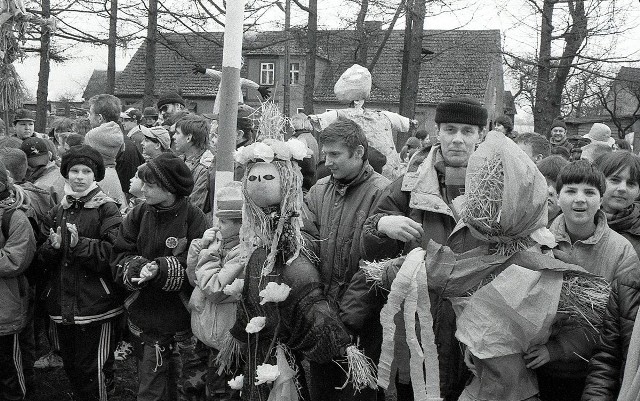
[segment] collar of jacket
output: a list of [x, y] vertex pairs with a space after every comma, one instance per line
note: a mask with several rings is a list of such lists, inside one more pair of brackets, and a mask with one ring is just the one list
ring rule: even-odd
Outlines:
[[365, 161], [359, 173], [354, 179], [347, 183], [343, 183], [331, 177], [330, 181], [333, 185], [336, 191], [339, 195], [344, 196], [349, 188], [354, 187], [359, 185], [373, 175], [374, 171], [368, 161]]
[[37, 180], [43, 176], [47, 173], [57, 168], [54, 161], [50, 161], [47, 165], [42, 166], [33, 171], [31, 175], [27, 178], [29, 182], [33, 182]]
[[193, 165], [194, 167], [200, 164], [208, 168], [211, 166], [214, 159], [214, 155], [209, 149], [205, 149], [201, 153], [188, 158], [186, 156], [184, 160], [187, 165]]
[[[435, 163], [442, 158], [439, 144], [432, 147], [428, 155], [413, 172], [407, 172], [403, 178], [402, 187], [402, 191], [411, 192], [409, 206], [414, 209], [424, 210], [430, 212], [445, 214], [455, 218], [455, 216], [453, 212], [443, 199], [440, 190], [440, 185], [435, 167]], [[415, 153], [410, 163], [416, 158]]]
[[[599, 242], [605, 233], [608, 227], [606, 216], [602, 210], [598, 210], [595, 216], [596, 222], [596, 228], [594, 233], [587, 239], [576, 241], [581, 243], [593, 245]], [[556, 242], [565, 242], [571, 244], [571, 240], [566, 228], [564, 215], [560, 214], [553, 222], [550, 229], [555, 235]]]
[[165, 216], [176, 216], [183, 211], [187, 209], [187, 203], [188, 201], [186, 197], [179, 197], [174, 204], [168, 207], [161, 207], [154, 205], [149, 205], [145, 203], [145, 206], [147, 206], [147, 210], [154, 213], [160, 217]]
[[108, 196], [98, 187], [97, 187], [84, 196], [76, 201], [77, 202], [73, 202], [68, 199], [68, 195], [64, 197], [61, 202], [61, 206], [65, 209], [72, 207], [75, 203], [81, 204], [83, 208], [92, 209], [97, 208], [105, 203], [110, 202], [117, 203], [113, 199]]

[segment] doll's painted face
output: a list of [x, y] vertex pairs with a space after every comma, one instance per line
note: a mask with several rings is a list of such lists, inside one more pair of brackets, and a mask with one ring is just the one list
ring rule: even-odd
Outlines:
[[280, 204], [282, 199], [280, 181], [280, 175], [274, 164], [269, 163], [259, 162], [252, 166], [247, 176], [246, 187], [247, 193], [257, 206], [264, 207]]

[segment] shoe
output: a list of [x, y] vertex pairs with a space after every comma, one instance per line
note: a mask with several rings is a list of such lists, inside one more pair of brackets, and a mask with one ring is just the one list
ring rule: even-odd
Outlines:
[[52, 351], [45, 355], [39, 358], [34, 364], [34, 369], [40, 369], [57, 368], [63, 366], [63, 361], [59, 355]]
[[123, 361], [127, 359], [128, 356], [132, 353], [133, 349], [133, 347], [131, 343], [125, 341], [121, 341], [118, 345], [118, 346], [114, 352], [114, 356], [115, 360], [119, 361]]

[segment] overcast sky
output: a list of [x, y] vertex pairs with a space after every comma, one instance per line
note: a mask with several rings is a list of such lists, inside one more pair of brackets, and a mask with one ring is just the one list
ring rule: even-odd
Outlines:
[[[503, 32], [504, 44], [507, 49], [536, 50], [538, 39], [532, 29], [540, 23], [534, 18], [526, 18], [529, 13], [524, 0], [457, 0], [451, 3], [458, 7], [467, 2], [470, 6], [454, 13], [448, 13], [426, 18], [425, 29], [451, 29], [459, 27], [463, 29], [499, 29]], [[107, 47], [82, 45], [66, 53], [73, 56], [71, 60], [62, 64], [52, 63], [49, 85], [49, 101], [68, 96], [80, 98], [93, 69], [107, 69]], [[338, 28], [341, 22], [339, 13], [343, 16], [350, 13], [345, 13], [344, 0], [319, 0], [319, 22], [327, 28]], [[23, 64], [16, 63], [16, 68], [32, 95], [35, 96], [39, 69], [37, 57], [29, 57]], [[618, 37], [618, 51], [626, 55], [635, 55], [635, 59], [640, 57], [640, 28], [635, 28]], [[631, 12], [625, 14], [628, 25], [640, 27], [640, 4], [634, 0], [618, 0], [618, 2], [633, 4]], [[123, 70], [136, 48], [117, 51], [117, 70]], [[275, 9], [269, 17], [273, 20], [284, 19], [283, 13]], [[298, 13], [293, 22], [302, 24], [303, 15]], [[402, 25], [400, 20], [395, 29], [401, 29]]]

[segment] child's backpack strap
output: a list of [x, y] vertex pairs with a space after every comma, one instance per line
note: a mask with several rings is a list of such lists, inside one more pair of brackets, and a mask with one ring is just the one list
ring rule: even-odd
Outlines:
[[5, 242], [8, 240], [9, 236], [9, 232], [11, 219], [15, 210], [16, 209], [7, 209], [2, 213], [1, 228], [2, 234], [5, 240]]

